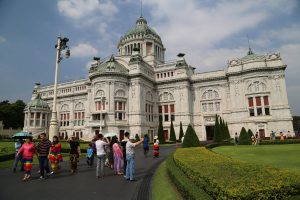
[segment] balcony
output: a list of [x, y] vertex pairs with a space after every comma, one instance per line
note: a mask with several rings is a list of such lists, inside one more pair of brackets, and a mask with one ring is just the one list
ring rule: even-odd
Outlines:
[[[87, 126], [90, 127], [100, 127], [100, 120], [90, 120], [92, 121], [87, 121]], [[104, 127], [105, 125], [105, 120], [101, 120], [101, 126]]]

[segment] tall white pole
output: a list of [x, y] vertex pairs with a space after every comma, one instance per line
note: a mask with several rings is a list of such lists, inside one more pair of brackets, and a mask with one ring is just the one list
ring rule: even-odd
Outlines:
[[58, 136], [58, 126], [57, 113], [56, 109], [57, 93], [57, 86], [58, 72], [58, 68], [60, 56], [60, 46], [61, 38], [59, 35], [57, 38], [57, 48], [56, 46], [57, 51], [56, 58], [55, 75], [54, 86], [54, 90], [53, 105], [51, 118], [50, 122], [49, 133], [49, 140], [51, 140], [52, 142], [53, 136]]

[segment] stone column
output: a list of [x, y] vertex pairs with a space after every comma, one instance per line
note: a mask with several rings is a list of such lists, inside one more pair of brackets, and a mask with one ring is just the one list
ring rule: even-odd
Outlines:
[[34, 122], [33, 126], [36, 127], [36, 110], [34, 113]]
[[39, 126], [42, 127], [42, 118], [43, 114], [44, 113], [40, 112], [40, 122]]

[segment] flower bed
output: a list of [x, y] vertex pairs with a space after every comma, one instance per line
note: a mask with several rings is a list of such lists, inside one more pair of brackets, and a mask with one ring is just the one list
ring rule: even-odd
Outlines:
[[199, 148], [177, 149], [173, 157], [176, 166], [195, 184], [201, 189], [202, 189], [214, 199], [280, 199], [288, 197], [290, 195], [300, 194], [300, 175], [290, 172], [286, 170], [267, 167], [263, 167], [260, 165], [251, 164], [229, 158], [210, 151], [201, 147]]

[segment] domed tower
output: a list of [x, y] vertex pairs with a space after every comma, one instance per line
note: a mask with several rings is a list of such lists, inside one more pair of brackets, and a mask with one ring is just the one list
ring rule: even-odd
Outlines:
[[37, 137], [40, 133], [44, 132], [47, 133], [48, 131], [49, 126], [50, 114], [51, 111], [49, 106], [46, 101], [42, 100], [41, 96], [38, 92], [37, 94], [34, 94], [34, 96], [32, 100], [27, 104], [24, 110], [25, 115], [24, 120], [24, 126], [23, 130], [28, 132], [32, 132], [33, 137]]
[[152, 28], [147, 25], [147, 20], [141, 16], [136, 22], [136, 26], [131, 29], [123, 36], [120, 39], [118, 46], [119, 56], [132, 56], [134, 49], [138, 49], [144, 61], [148, 62], [150, 65], [155, 64], [159, 64], [164, 63], [165, 53], [165, 49], [162, 42], [160, 37]]

